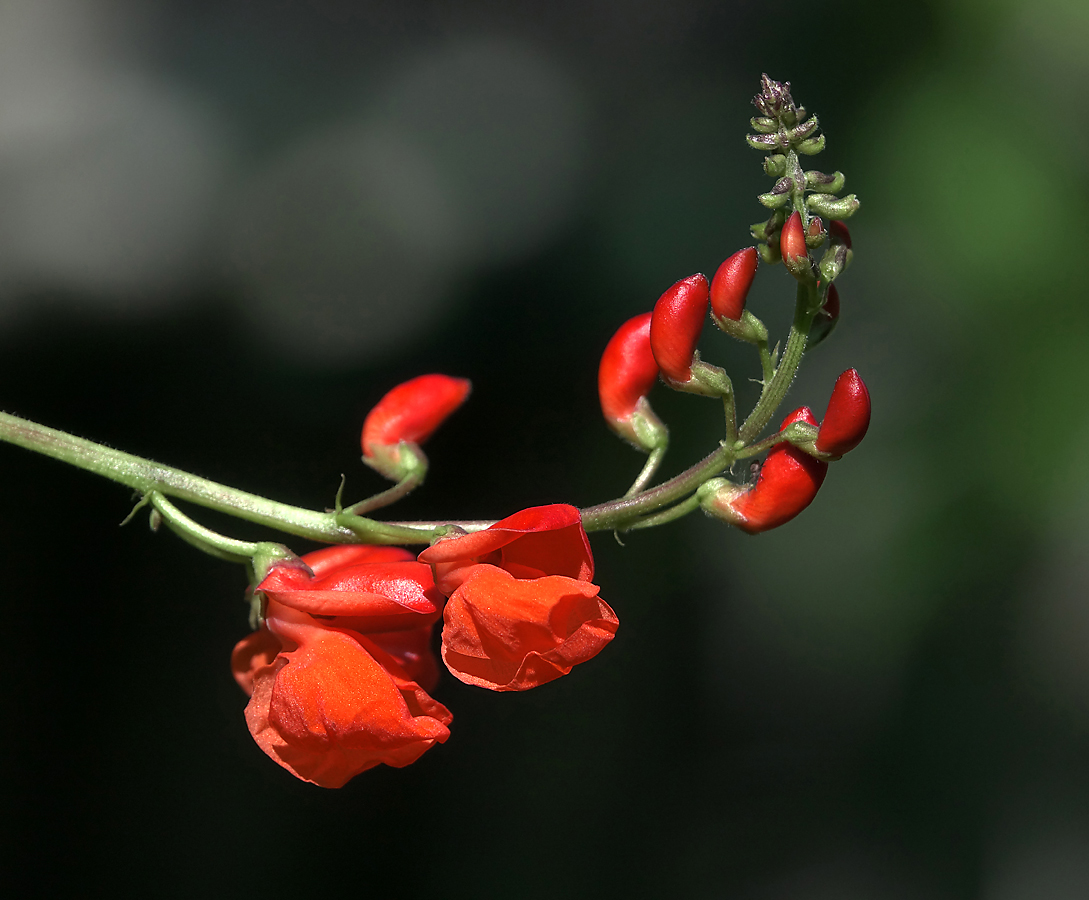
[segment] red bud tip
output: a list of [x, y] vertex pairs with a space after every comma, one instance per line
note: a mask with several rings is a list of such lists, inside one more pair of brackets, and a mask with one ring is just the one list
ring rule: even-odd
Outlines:
[[416, 377], [395, 387], [387, 393], [367, 415], [362, 432], [361, 441], [364, 457], [372, 457], [376, 447], [395, 445], [403, 441], [420, 444], [427, 440], [443, 421], [463, 403], [472, 388], [469, 380], [438, 374], [429, 374]]
[[808, 229], [808, 236], [813, 239], [815, 239], [823, 236], [825, 231], [822, 219], [816, 216], [811, 219]]
[[815, 445], [819, 451], [839, 456], [846, 453], [858, 445], [867, 432], [871, 416], [871, 402], [867, 388], [856, 370], [852, 368], [841, 374], [835, 384]]
[[652, 353], [650, 340], [652, 313], [648, 312], [630, 319], [621, 326], [610, 340], [602, 356], [599, 368], [598, 379], [599, 396], [603, 413], [606, 419], [611, 422], [626, 420], [633, 412], [639, 400], [647, 394], [658, 378], [659, 368]]
[[755, 248], [751, 247], [737, 251], [720, 265], [711, 282], [710, 289], [710, 304], [714, 315], [720, 319], [740, 320], [745, 307], [748, 292], [752, 284], [758, 264], [758, 255]]
[[793, 259], [807, 257], [807, 248], [800, 215], [796, 210], [788, 219], [783, 227], [780, 240], [780, 248], [781, 254], [788, 262]]
[[850, 250], [852, 246], [850, 233], [847, 226], [838, 220], [832, 220], [829, 225], [829, 230], [831, 237], [834, 242], [843, 244]]
[[707, 314], [709, 299], [709, 288], [705, 276], [697, 274], [677, 282], [659, 298], [653, 311], [650, 333], [650, 343], [653, 355], [664, 376], [673, 381], [683, 383], [688, 382], [691, 376], [691, 363]]
[[[778, 527], [796, 516], [813, 501], [826, 475], [828, 464], [816, 459], [788, 443], [780, 443], [773, 447], [760, 470], [755, 485], [728, 504], [739, 518], [738, 527], [749, 533], [758, 533]], [[780, 430], [796, 422], [817, 423], [808, 407], [801, 407], [785, 418]]]

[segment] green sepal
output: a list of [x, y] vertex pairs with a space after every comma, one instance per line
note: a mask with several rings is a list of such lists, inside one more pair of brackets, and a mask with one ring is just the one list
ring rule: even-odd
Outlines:
[[755, 344], [766, 343], [768, 339], [767, 329], [763, 322], [749, 311], [744, 309], [740, 320], [734, 320], [715, 316], [712, 312], [712, 318], [718, 328], [731, 337], [744, 342]]
[[779, 127], [779, 123], [776, 119], [768, 117], [754, 117], [750, 119], [750, 126], [757, 132], [763, 134], [771, 134], [777, 131]]
[[399, 482], [413, 475], [418, 475], [418, 480], [422, 482], [428, 467], [428, 459], [418, 444], [403, 441], [395, 445], [379, 445], [372, 448], [372, 456], [362, 456], [362, 462], [392, 481]]

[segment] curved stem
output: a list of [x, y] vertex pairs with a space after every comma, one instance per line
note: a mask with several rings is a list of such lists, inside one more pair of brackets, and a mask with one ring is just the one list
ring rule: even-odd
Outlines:
[[218, 558], [233, 562], [248, 563], [259, 550], [259, 543], [232, 539], [206, 528], [184, 514], [158, 491], [150, 491], [145, 499], [160, 516], [170, 530], [192, 546]]
[[653, 527], [671, 522], [684, 516], [699, 508], [700, 504], [699, 496], [694, 494], [672, 507], [638, 520], [628, 526], [626, 530], [635, 530]]
[[643, 491], [654, 475], [664, 457], [667, 447], [662, 444], [652, 449], [641, 471], [632, 485], [623, 496], [629, 498]]
[[371, 511], [388, 506], [401, 499], [412, 491], [423, 482], [425, 475], [424, 471], [412, 471], [395, 485], [385, 490], [345, 508], [343, 512], [359, 516]]
[[625, 530], [633, 521], [682, 499], [696, 490], [704, 481], [728, 468], [734, 460], [733, 450], [728, 444], [721, 447], [687, 470], [655, 488], [629, 498], [623, 498], [583, 509], [582, 514], [583, 526], [587, 532], [607, 530]]

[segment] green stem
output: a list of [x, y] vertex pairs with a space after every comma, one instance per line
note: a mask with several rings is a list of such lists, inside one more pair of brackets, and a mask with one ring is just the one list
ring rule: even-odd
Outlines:
[[401, 499], [412, 491], [423, 482], [426, 471], [414, 470], [395, 485], [364, 500], [345, 508], [343, 512], [359, 516], [371, 511], [388, 506]]
[[798, 286], [795, 313], [789, 337], [780, 362], [771, 380], [765, 383], [761, 396], [753, 410], [740, 429], [739, 440], [746, 444], [753, 440], [766, 426], [783, 400], [795, 376], [804, 353], [809, 331], [817, 309], [815, 284], [800, 280]]
[[685, 500], [669, 508], [638, 520], [628, 526], [628, 530], [635, 530], [653, 527], [669, 523], [686, 515], [699, 508], [700, 500], [698, 494], [693, 494]]
[[641, 471], [632, 485], [623, 496], [629, 498], [643, 491], [656, 472], [667, 450], [667, 446], [660, 445], [652, 449]]
[[158, 491], [150, 491], [146, 498], [147, 502], [156, 510], [170, 530], [192, 546], [218, 558], [233, 562], [246, 563], [258, 552], [259, 547], [258, 543], [232, 539], [206, 528], [184, 514]]
[[757, 347], [759, 354], [761, 368], [762, 372], [763, 384], [767, 385], [774, 376], [775, 370], [774, 364], [769, 349], [767, 340], [757, 342]]
[[704, 481], [728, 468], [734, 459], [734, 451], [730, 445], [724, 445], [684, 472], [654, 488], [629, 498], [623, 498], [583, 509], [581, 513], [583, 525], [587, 532], [610, 530], [623, 531], [640, 518], [679, 501], [695, 491]]
[[302, 537], [328, 543], [430, 543], [432, 530], [359, 519], [361, 531], [356, 531], [337, 524], [334, 513], [324, 513], [292, 506], [232, 488], [172, 467], [166, 466], [4, 413], [0, 413], [0, 440], [46, 455], [125, 485], [143, 494], [155, 491]]

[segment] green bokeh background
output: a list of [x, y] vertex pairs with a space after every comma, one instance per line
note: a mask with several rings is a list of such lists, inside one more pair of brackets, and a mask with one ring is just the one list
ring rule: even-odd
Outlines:
[[[12, 868], [46, 891], [61, 882], [171, 896], [348, 892], [369, 897], [1081, 898], [1089, 895], [1089, 430], [1080, 415], [1089, 385], [1089, 318], [1083, 289], [1089, 242], [1089, 5], [1075, 0], [869, 4], [688, 3], [667, 14], [653, 5], [467, 6], [441, 17], [429, 6], [338, 18], [318, 4], [236, 5], [233, 31], [209, 22], [204, 4], [179, 9], [175, 73], [230, 101], [249, 72], [241, 34], [272, 16], [301, 35], [262, 103], [284, 106], [284, 130], [300, 111], [335, 104], [336, 71], [321, 72], [322, 53], [358, 39], [362, 50], [476, 30], [536, 42], [585, 88], [593, 161], [576, 216], [547, 244], [521, 260], [476, 270], [450, 297], [450, 314], [393, 360], [318, 371], [256, 341], [227, 289], [212, 288], [153, 316], [83, 312], [70, 294], [40, 289], [0, 333], [3, 408], [293, 504], [325, 506], [342, 470], [363, 490], [378, 486], [356, 463], [358, 422], [389, 385], [425, 370], [471, 376], [474, 399], [431, 443], [432, 479], [397, 515], [485, 517], [548, 501], [589, 505], [622, 492], [641, 462], [600, 424], [594, 390], [597, 357], [618, 321], [646, 309], [677, 277], [711, 269], [746, 240], [766, 178], [742, 139], [759, 73], [793, 81], [795, 98], [820, 115], [829, 143], [817, 166], [844, 170], [863, 207], [851, 224], [856, 260], [841, 282], [843, 317], [834, 336], [808, 356], [788, 402], [822, 408], [840, 370], [858, 367], [873, 395], [873, 424], [863, 445], [833, 468], [814, 506], [781, 530], [752, 539], [698, 516], [617, 542], [596, 536], [597, 580], [623, 623], [612, 646], [567, 678], [527, 695], [490, 695], [447, 679], [436, 694], [455, 714], [452, 739], [406, 770], [375, 769], [336, 793], [294, 782], [251, 745], [226, 658], [246, 629], [241, 573], [141, 527], [113, 528], [127, 511], [125, 491], [14, 449], [3, 450], [0, 527], [8, 551], [2, 745]], [[659, 390], [653, 403], [675, 432], [668, 473], [703, 455], [718, 437], [715, 404]], [[762, 268], [750, 306], [782, 334], [793, 298], [786, 274]], [[745, 383], [754, 360], [709, 330], [700, 350]], [[245, 537], [260, 533], [210, 515], [207, 523]]]

